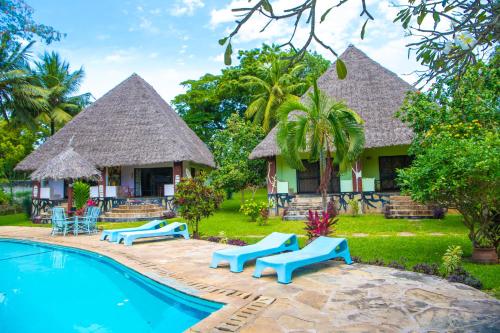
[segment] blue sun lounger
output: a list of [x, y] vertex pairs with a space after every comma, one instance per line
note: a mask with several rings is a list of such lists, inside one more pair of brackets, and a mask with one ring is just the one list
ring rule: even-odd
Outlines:
[[106, 239], [111, 242], [116, 242], [117, 240], [118, 234], [124, 232], [140, 231], [149, 230], [154, 230], [162, 227], [166, 225], [168, 223], [164, 220], [153, 220], [141, 226], [133, 228], [118, 229], [110, 230], [105, 230], [102, 232], [100, 240], [106, 240]]
[[161, 237], [168, 236], [182, 236], [186, 239], [190, 239], [189, 238], [188, 228], [186, 223], [173, 222], [161, 228], [153, 230], [149, 230], [128, 232], [120, 232], [117, 238], [117, 244], [122, 242], [127, 246], [132, 244], [135, 240], [143, 238]]
[[258, 258], [264, 256], [278, 253], [286, 251], [295, 251], [299, 249], [296, 235], [274, 232], [255, 244], [241, 247], [225, 249], [214, 252], [212, 257], [211, 268], [217, 268], [219, 263], [223, 261], [228, 261], [230, 265], [230, 272], [241, 272], [246, 261]]
[[262, 271], [267, 267], [275, 269], [278, 277], [278, 282], [283, 283], [290, 283], [292, 279], [292, 274], [295, 269], [305, 266], [339, 257], [344, 259], [347, 265], [352, 263], [352, 262], [346, 238], [331, 238], [321, 236], [302, 249], [298, 251], [271, 256], [257, 259], [255, 270], [253, 276], [257, 278], [261, 277]]

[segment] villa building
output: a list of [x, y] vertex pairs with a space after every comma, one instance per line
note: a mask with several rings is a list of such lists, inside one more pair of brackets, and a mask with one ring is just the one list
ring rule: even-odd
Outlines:
[[[97, 167], [102, 173], [100, 182], [91, 188], [91, 196], [95, 198], [164, 197], [173, 195], [176, 183], [183, 177], [191, 177], [200, 170], [215, 167], [213, 157], [207, 146], [195, 134], [180, 117], [160, 96], [151, 86], [135, 73], [81, 112], [54, 135], [17, 165], [16, 171], [33, 171], [62, 152], [70, 148]], [[61, 179], [49, 179], [35, 185], [34, 198], [45, 200], [63, 200], [68, 194], [68, 181]]]
[[[346, 172], [338, 173], [338, 165], [334, 167], [329, 188], [329, 194], [354, 193], [393, 193], [399, 191], [396, 181], [396, 170], [409, 165], [408, 149], [412, 136], [411, 130], [395, 117], [395, 113], [399, 110], [407, 93], [414, 88], [395, 74], [383, 67], [351, 44], [340, 57], [345, 63], [348, 69], [347, 77], [343, 80], [338, 79], [335, 64], [318, 80], [319, 88], [334, 99], [345, 103], [365, 120], [365, 149], [357, 162]], [[306, 171], [301, 171], [291, 168], [280, 154], [276, 139], [277, 128], [273, 128], [267, 136], [253, 151], [250, 156], [251, 159], [263, 158], [268, 160], [268, 191], [269, 195], [285, 193], [292, 195], [315, 194], [318, 190], [320, 179], [318, 162], [309, 163], [305, 161]]]

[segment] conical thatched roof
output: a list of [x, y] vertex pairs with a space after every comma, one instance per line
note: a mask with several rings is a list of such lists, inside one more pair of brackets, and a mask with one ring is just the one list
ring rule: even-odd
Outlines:
[[44, 163], [34, 172], [30, 175], [32, 180], [38, 180], [51, 179], [55, 180], [64, 179], [81, 179], [79, 178], [99, 180], [100, 178], [101, 172], [96, 168], [94, 164], [85, 159], [70, 147]]
[[[318, 79], [318, 87], [334, 99], [344, 101], [348, 106], [359, 114], [365, 121], [365, 148], [371, 148], [409, 144], [412, 136], [412, 131], [399, 120], [394, 118], [395, 112], [399, 110], [407, 92], [414, 88], [395, 74], [371, 59], [363, 52], [351, 45], [340, 57], [345, 63], [348, 69], [347, 77], [343, 80], [338, 79], [335, 63]], [[273, 128], [263, 141], [250, 153], [250, 158], [254, 159], [278, 155], [279, 151], [276, 141], [277, 128]]]
[[213, 167], [214, 163], [212, 154], [207, 147], [175, 112], [159, 95], [149, 84], [136, 74], [135, 73], [85, 109], [47, 141], [17, 165], [16, 170], [27, 171], [36, 170], [40, 164], [52, 158], [69, 146], [69, 141], [74, 137], [71, 147], [86, 159], [92, 160], [98, 167], [133, 165], [142, 165], [178, 161], [188, 161]]

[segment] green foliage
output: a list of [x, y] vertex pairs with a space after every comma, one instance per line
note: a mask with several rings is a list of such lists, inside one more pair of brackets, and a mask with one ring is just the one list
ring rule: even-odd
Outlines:
[[449, 246], [442, 258], [442, 268], [445, 275], [446, 276], [447, 276], [451, 274], [457, 270], [461, 265], [463, 252], [460, 246]]
[[178, 206], [179, 214], [189, 222], [194, 238], [199, 238], [199, 223], [202, 218], [206, 218], [212, 215], [219, 206], [223, 199], [223, 195], [221, 191], [217, 189], [213, 186], [206, 183], [206, 177], [202, 172], [200, 175], [193, 178], [184, 178], [176, 186], [176, 190], [174, 203]]
[[[224, 68], [220, 74], [206, 74], [195, 80], [188, 80], [180, 83], [186, 88], [186, 92], [177, 96], [173, 99], [172, 104], [189, 126], [204, 142], [209, 143], [216, 131], [224, 129], [229, 118], [233, 114], [237, 114], [243, 117], [248, 105], [252, 102], [254, 91], [240, 79], [246, 76], [253, 75], [265, 64], [278, 57], [285, 57], [291, 53], [278, 50], [277, 46], [264, 45], [260, 48], [244, 51], [239, 51], [239, 64]], [[330, 62], [318, 54], [314, 53], [307, 53], [300, 63], [303, 67], [300, 71], [295, 72], [294, 83], [306, 82], [321, 75], [329, 66]], [[305, 93], [307, 86], [300, 91], [298, 95]]]
[[448, 84], [440, 87], [441, 94], [431, 92], [427, 94], [417, 93], [410, 94], [405, 103], [399, 116], [415, 131], [415, 137], [409, 151], [416, 156], [411, 167], [399, 172], [399, 180], [403, 191], [410, 194], [415, 201], [435, 203], [445, 207], [455, 207], [461, 212], [466, 226], [469, 230], [469, 238], [477, 247], [487, 239], [498, 248], [500, 237], [498, 218], [500, 190], [500, 116], [498, 111], [500, 107], [498, 96], [500, 91], [499, 58], [498, 53], [490, 61], [488, 65], [480, 63], [470, 68], [464, 76], [458, 80], [451, 78]]
[[36, 36], [48, 43], [55, 41], [59, 41], [63, 34], [53, 29], [52, 27], [41, 24], [35, 22], [33, 18], [34, 10], [23, 0], [2, 0], [0, 3], [0, 27], [1, 35], [8, 35], [10, 38], [18, 40], [32, 40], [34, 36]]
[[32, 77], [28, 62], [30, 50], [32, 46], [33, 42], [24, 45], [19, 42], [12, 41], [8, 34], [0, 35], [0, 114], [7, 122], [14, 121], [34, 128], [35, 124], [34, 118], [34, 114], [46, 108], [46, 92], [33, 84], [31, 81]]
[[331, 172], [331, 162], [334, 153], [339, 162], [341, 170], [346, 170], [360, 155], [364, 146], [364, 134], [363, 121], [360, 116], [350, 109], [342, 102], [334, 101], [320, 90], [315, 80], [312, 91], [308, 93], [304, 103], [290, 100], [284, 103], [278, 111], [279, 119], [277, 135], [277, 140], [281, 153], [289, 164], [296, 169], [303, 170], [304, 166], [302, 162], [303, 152], [307, 151], [309, 160], [313, 162], [320, 161], [320, 169], [321, 181], [320, 188], [323, 198], [323, 205], [326, 210], [326, 192]]
[[90, 185], [81, 181], [77, 181], [73, 183], [73, 194], [75, 206], [77, 210], [79, 210], [83, 208], [87, 202], [90, 197]]
[[75, 95], [78, 91], [81, 83], [84, 77], [84, 72], [83, 68], [71, 72], [69, 68], [69, 63], [61, 59], [59, 55], [54, 52], [51, 53], [45, 52], [40, 61], [35, 62], [35, 66], [33, 83], [47, 92], [47, 106], [43, 111], [39, 113], [37, 119], [42, 125], [50, 127], [50, 135], [53, 135], [56, 131], [70, 120], [86, 106], [90, 103], [90, 93]]
[[5, 205], [9, 203], [10, 201], [10, 200], [8, 196], [1, 187], [0, 190], [0, 205]]
[[359, 216], [360, 208], [360, 203], [358, 199], [357, 198], [347, 199], [347, 203], [351, 210], [351, 216], [354, 217], [355, 217]]
[[249, 217], [251, 222], [255, 222], [263, 209], [268, 209], [268, 202], [264, 201], [257, 201], [253, 199], [247, 199], [244, 204], [242, 204], [240, 208], [240, 212]]
[[37, 138], [35, 134], [30, 130], [22, 126], [7, 123], [5, 120], [0, 120], [0, 181], [3, 182], [9, 181], [15, 178], [16, 174], [14, 171], [14, 167], [27, 155], [32, 151]]
[[282, 104], [288, 100], [298, 100], [298, 96], [308, 85], [304, 82], [297, 80], [297, 73], [303, 70], [303, 65], [298, 64], [291, 66], [290, 62], [277, 59], [273, 59], [270, 64], [266, 63], [260, 65], [252, 75], [242, 77], [241, 80], [252, 94], [252, 101], [248, 106], [245, 115], [248, 118], [253, 119], [254, 123], [262, 126], [265, 132], [269, 132], [276, 123], [277, 118], [276, 114], [277, 110]]
[[28, 196], [24, 196], [22, 199], [21, 204], [24, 214], [29, 218], [31, 216], [32, 202], [31, 198]]
[[266, 162], [260, 159], [256, 160], [251, 160], [247, 157], [255, 147], [264, 137], [264, 133], [261, 127], [250, 123], [240, 118], [237, 114], [234, 114], [228, 119], [227, 129], [216, 131], [210, 145], [212, 149], [217, 166], [217, 168], [211, 172], [210, 177], [217, 186], [224, 189], [228, 193], [236, 192], [253, 185], [260, 185], [265, 181]]

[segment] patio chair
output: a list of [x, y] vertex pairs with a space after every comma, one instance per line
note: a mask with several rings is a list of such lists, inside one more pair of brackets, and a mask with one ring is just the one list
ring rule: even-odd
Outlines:
[[296, 234], [287, 234], [274, 232], [255, 244], [241, 247], [220, 250], [213, 253], [212, 259], [210, 267], [213, 268], [217, 268], [219, 263], [223, 261], [228, 261], [230, 265], [230, 272], [242, 272], [245, 262], [261, 257], [288, 251], [295, 251], [299, 249]]
[[153, 230], [138, 231], [128, 232], [122, 232], [118, 234], [117, 241], [118, 244], [122, 242], [127, 246], [132, 245], [133, 242], [138, 239], [145, 238], [172, 236], [177, 237], [181, 236], [188, 240], [189, 238], [188, 228], [186, 223], [173, 222], [161, 228]]
[[294, 270], [300, 267], [306, 266], [325, 261], [338, 257], [343, 258], [347, 265], [352, 263], [346, 238], [332, 238], [321, 236], [302, 249], [298, 251], [271, 256], [257, 259], [255, 270], [253, 276], [257, 278], [261, 277], [262, 271], [267, 267], [273, 268], [277, 272], [278, 282], [286, 284], [292, 282], [292, 274]]
[[83, 216], [77, 219], [78, 223], [75, 223], [75, 227], [74, 232], [76, 236], [80, 232], [78, 231], [83, 231], [89, 234], [96, 233], [97, 231], [97, 220], [100, 214], [100, 207], [91, 206], [86, 208]]
[[74, 222], [71, 218], [67, 218], [64, 208], [58, 207], [54, 207], [52, 210], [52, 215], [51, 219], [52, 225], [52, 230], [51, 235], [53, 236], [57, 234], [62, 234], [65, 236], [68, 232], [72, 231], [74, 226]]
[[103, 240], [107, 240], [111, 242], [116, 242], [119, 233], [126, 232], [140, 231], [153, 230], [158, 229], [168, 224], [165, 220], [153, 220], [141, 226], [133, 228], [129, 228], [109, 230], [105, 230], [102, 232], [100, 240], [103, 241]]

